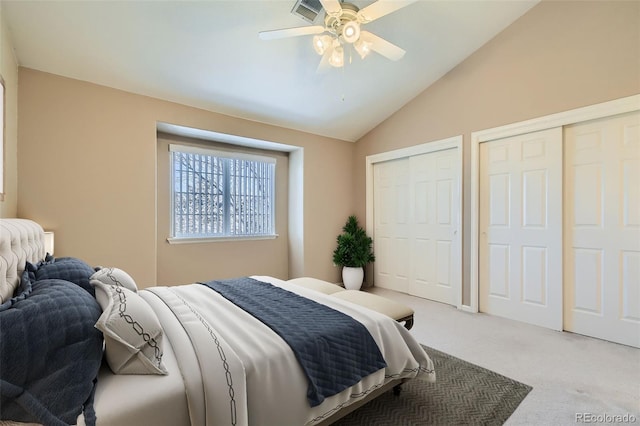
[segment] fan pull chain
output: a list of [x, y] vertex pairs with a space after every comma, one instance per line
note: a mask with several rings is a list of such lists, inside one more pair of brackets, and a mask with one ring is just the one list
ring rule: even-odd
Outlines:
[[[346, 74], [345, 76], [346, 71], [346, 67], [342, 67], [340, 70], [341, 74], [341, 82], [342, 90], [341, 101], [344, 102], [345, 102], [346, 94], [345, 95], [346, 89]], [[350, 59], [350, 54], [349, 57]]]
[[[343, 66], [340, 70], [341, 72], [341, 80], [342, 90], [341, 101], [345, 103], [346, 97], [346, 93], [345, 95], [347, 85], [346, 82], [346, 67]], [[350, 65], [352, 64], [353, 54], [353, 49], [352, 47], [350, 44], [347, 45], [348, 63]]]

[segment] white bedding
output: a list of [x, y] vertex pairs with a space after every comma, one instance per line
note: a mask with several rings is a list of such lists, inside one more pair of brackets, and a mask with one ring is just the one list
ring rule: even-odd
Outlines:
[[[405, 328], [392, 319], [349, 302], [269, 277], [253, 277], [292, 291], [343, 312], [364, 324], [376, 342], [389, 367], [365, 378], [357, 385], [327, 399], [317, 407], [311, 408], [306, 398], [307, 383], [291, 350], [284, 341], [260, 322], [213, 291], [199, 284], [175, 287], [158, 287], [138, 292], [158, 316], [165, 334], [163, 363], [169, 372], [167, 376], [145, 375], [114, 375], [105, 366], [100, 373], [94, 403], [99, 426], [145, 425], [196, 426], [228, 424], [241, 425], [302, 425], [319, 423], [341, 409], [361, 400], [393, 379], [419, 377], [428, 380], [435, 380], [432, 362]], [[0, 227], [0, 286], [11, 294], [17, 285], [25, 260], [36, 262], [44, 256], [44, 235], [41, 227], [34, 222], [22, 219], [1, 219]], [[11, 421], [0, 421], [0, 426], [18, 424]], [[84, 424], [80, 415], [79, 424]]]
[[[164, 375], [114, 375], [104, 361], [98, 379], [94, 402], [98, 425], [164, 425], [187, 426], [191, 425], [186, 395], [177, 357], [169, 340], [165, 338], [163, 348], [163, 363], [170, 374]], [[161, 304], [154, 307], [159, 317], [172, 315], [166, 306]], [[78, 424], [84, 426], [83, 416], [81, 414]]]
[[[392, 379], [417, 377], [428, 380], [435, 380], [432, 361], [405, 328], [392, 319], [362, 307], [270, 277], [253, 277], [265, 281], [332, 307], [353, 317], [365, 325], [380, 348], [388, 367], [367, 377], [356, 385], [327, 399], [317, 407], [310, 407], [306, 398], [307, 382], [289, 346], [265, 325], [206, 286], [194, 285], [171, 287], [153, 287], [139, 292], [158, 314], [166, 335], [165, 360], [170, 375], [150, 377], [128, 376], [148, 381], [153, 391], [145, 391], [147, 384], [127, 384], [127, 376], [112, 376], [98, 385], [95, 406], [99, 426], [128, 424], [205, 425], [312, 425], [322, 421], [340, 409], [359, 400]], [[186, 397], [180, 392], [176, 378], [184, 382]], [[160, 398], [162, 403], [147, 404], [150, 398]]]

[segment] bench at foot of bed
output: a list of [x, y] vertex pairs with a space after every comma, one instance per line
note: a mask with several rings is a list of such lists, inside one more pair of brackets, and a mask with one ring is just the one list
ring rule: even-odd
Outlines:
[[356, 290], [345, 290], [331, 295], [333, 296], [357, 304], [381, 313], [390, 317], [399, 322], [403, 322], [406, 329], [411, 329], [413, 325], [414, 310], [405, 305], [374, 294]]
[[373, 294], [362, 291], [354, 290], [346, 290], [338, 285], [317, 279], [308, 277], [303, 277], [290, 280], [288, 282], [292, 283], [342, 299], [360, 305], [388, 316], [399, 322], [403, 322], [406, 329], [411, 329], [414, 321], [414, 310], [404, 304]]
[[286, 282], [294, 284], [313, 290], [329, 295], [339, 292], [345, 291], [345, 289], [339, 285], [318, 279], [309, 277], [302, 277], [289, 280]]

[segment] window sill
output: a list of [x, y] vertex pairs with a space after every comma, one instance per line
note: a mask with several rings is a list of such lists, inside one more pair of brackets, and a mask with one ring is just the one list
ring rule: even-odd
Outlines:
[[247, 236], [231, 237], [227, 236], [221, 237], [168, 237], [166, 241], [170, 244], [185, 244], [204, 243], [227, 242], [252, 241], [257, 240], [271, 240], [279, 237], [278, 233], [273, 235], [259, 236]]

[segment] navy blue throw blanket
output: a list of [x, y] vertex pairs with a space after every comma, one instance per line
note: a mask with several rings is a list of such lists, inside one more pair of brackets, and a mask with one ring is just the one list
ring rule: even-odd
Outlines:
[[19, 295], [0, 305], [0, 419], [40, 423], [50, 426], [74, 424], [83, 410], [87, 425], [94, 425], [96, 420], [92, 402], [95, 383], [102, 360], [103, 335], [93, 326], [102, 313], [96, 300], [84, 289], [73, 283], [56, 279], [41, 280], [31, 284], [29, 271], [25, 271]]
[[376, 343], [364, 325], [347, 315], [311, 300], [267, 283], [246, 277], [235, 279], [203, 283], [265, 324], [286, 341], [293, 351], [309, 382], [307, 397], [311, 407], [321, 404], [325, 398], [332, 396], [356, 384], [363, 378], [385, 367], [386, 363]]

